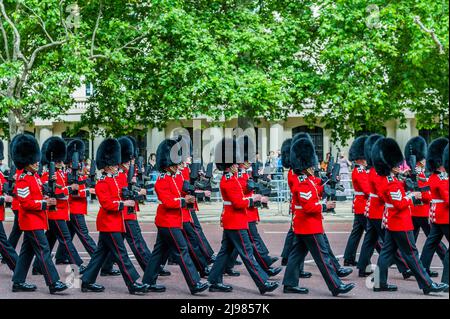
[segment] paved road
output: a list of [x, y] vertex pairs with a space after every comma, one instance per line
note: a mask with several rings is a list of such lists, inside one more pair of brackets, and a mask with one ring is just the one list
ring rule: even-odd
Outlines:
[[[133, 296], [129, 295], [121, 277], [99, 277], [98, 282], [106, 286], [106, 292], [98, 294], [82, 294], [78, 288], [69, 289], [64, 295], [56, 296], [51, 296], [46, 288], [42, 277], [29, 275], [28, 280], [38, 285], [38, 291], [31, 293], [11, 293], [11, 273], [5, 265], [0, 265], [0, 298], [77, 298], [121, 298], [178, 298], [182, 299], [189, 298], [225, 298], [229, 299], [242, 298], [254, 299], [269, 298], [333, 298], [327, 289], [323, 280], [317, 268], [308, 254], [305, 270], [312, 272], [314, 277], [300, 281], [302, 285], [310, 289], [309, 295], [303, 296], [284, 294], [280, 288], [272, 293], [262, 296], [258, 292], [256, 287], [243, 266], [237, 266], [237, 270], [241, 271], [241, 276], [232, 278], [225, 276], [223, 282], [233, 285], [234, 289], [233, 293], [211, 293], [207, 292], [197, 296], [191, 296], [178, 266], [166, 266], [172, 272], [172, 276], [160, 278], [159, 283], [167, 286], [167, 291], [161, 294], [153, 293], [143, 296]], [[358, 298], [371, 299], [412, 299], [429, 298], [448, 299], [450, 295], [444, 294], [425, 297], [418, 287], [414, 279], [404, 280], [395, 268], [390, 273], [390, 281], [399, 286], [399, 291], [395, 293], [374, 293], [366, 286], [365, 279], [357, 277], [356, 272], [346, 278], [344, 282], [356, 282], [356, 287], [350, 294], [339, 297], [345, 299], [354, 299]], [[264, 223], [259, 226], [260, 231], [272, 254], [277, 257], [281, 252], [286, 232], [289, 227], [287, 223]], [[351, 220], [342, 221], [336, 220], [326, 220], [325, 226], [334, 251], [341, 258], [351, 227]], [[215, 250], [219, 250], [222, 231], [219, 225], [215, 223], [204, 223], [205, 232]], [[142, 224], [144, 235], [152, 250], [156, 235], [156, 229], [153, 223], [147, 221]], [[63, 280], [70, 280], [70, 276], [66, 266], [58, 266], [58, 270]], [[74, 240], [82, 256], [88, 264], [89, 257], [77, 239]], [[442, 263], [436, 256], [433, 261], [433, 269], [442, 273]], [[421, 235], [418, 242], [419, 249], [421, 249], [425, 237]], [[7, 233], [11, 228], [11, 222], [4, 222]], [[273, 279], [282, 281], [284, 271]], [[95, 230], [95, 222], [89, 222], [89, 229]], [[132, 257], [137, 270], [142, 274], [143, 272]], [[98, 234], [93, 231], [92, 236], [97, 239]], [[371, 261], [376, 262], [377, 255]]]

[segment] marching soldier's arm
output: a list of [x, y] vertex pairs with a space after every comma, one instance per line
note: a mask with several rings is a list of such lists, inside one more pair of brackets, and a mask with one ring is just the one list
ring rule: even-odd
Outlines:
[[40, 200], [36, 200], [32, 198], [31, 193], [30, 186], [28, 182], [24, 179], [19, 179], [17, 182], [17, 197], [22, 208], [28, 211], [38, 211], [45, 210], [47, 209], [47, 205], [46, 201], [42, 199]]
[[446, 207], [449, 208], [449, 185], [448, 180], [440, 183], [439, 184], [438, 189], [441, 199], [443, 200]]
[[[227, 182], [227, 186], [226, 190], [228, 197], [229, 200], [235, 208], [242, 209], [246, 208], [253, 207], [253, 199], [250, 197], [245, 197], [242, 190], [238, 180], [237, 179], [232, 179]], [[233, 180], [234, 180], [236, 184], [234, 186]]]
[[398, 183], [390, 182], [392, 183], [389, 183], [386, 189], [385, 198], [386, 198], [385, 202], [386, 202], [393, 205], [397, 210], [402, 210], [406, 208], [411, 205], [411, 196], [405, 196], [400, 187]]
[[[182, 208], [186, 207], [186, 202], [184, 198], [177, 194], [174, 194], [171, 190], [166, 180], [160, 180], [156, 182], [155, 187], [155, 191], [159, 200], [163, 206], [169, 209], [173, 209]], [[169, 181], [175, 183], [174, 179], [173, 181]]]
[[111, 195], [109, 187], [106, 181], [102, 180], [100, 180], [95, 187], [97, 198], [101, 207], [102, 207], [107, 211], [119, 212], [119, 211], [123, 210], [124, 206], [123, 202], [119, 200], [113, 200], [112, 196]]
[[299, 203], [302, 208], [302, 212], [309, 214], [322, 214], [323, 206], [319, 199], [312, 193], [316, 191], [312, 187], [308, 187], [308, 185], [299, 185], [294, 193], [298, 198]]
[[[431, 191], [429, 190], [427, 191], [423, 191], [421, 192], [422, 196], [421, 200], [424, 204], [428, 204], [430, 203], [432, 198]], [[419, 179], [418, 183], [419, 187], [424, 187], [429, 186], [429, 184], [428, 182], [420, 181]]]
[[368, 174], [364, 172], [365, 173], [358, 173], [358, 178], [357, 182], [361, 189], [367, 196], [368, 197], [371, 192], [371, 189], [369, 181], [369, 176]]

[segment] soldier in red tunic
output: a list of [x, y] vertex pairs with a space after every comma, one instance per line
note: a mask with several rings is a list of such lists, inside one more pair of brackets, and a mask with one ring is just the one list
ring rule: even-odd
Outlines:
[[[404, 152], [406, 161], [410, 168], [410, 174], [413, 169], [415, 172], [418, 185], [421, 189], [421, 199], [416, 199], [412, 208], [412, 218], [414, 229], [414, 235], [416, 242], [421, 228], [426, 237], [428, 237], [431, 229], [429, 220], [430, 204], [432, 198], [428, 180], [425, 174], [425, 170], [427, 151], [427, 144], [424, 138], [419, 136], [410, 139], [406, 144]], [[443, 242], [439, 242], [436, 252], [441, 260], [444, 262], [444, 258], [447, 248]], [[438, 273], [427, 268], [430, 277], [437, 277]], [[414, 155], [415, 157], [415, 167], [411, 167], [414, 165], [411, 160]]]
[[183, 210], [189, 203], [194, 204], [194, 197], [190, 195], [183, 196], [180, 183], [181, 179], [176, 177], [180, 163], [182, 162], [181, 153], [181, 147], [178, 140], [170, 139], [166, 139], [158, 146], [156, 158], [157, 167], [161, 170], [161, 174], [158, 179], [155, 185], [155, 191], [158, 197], [159, 203], [156, 214], [155, 221], [158, 231], [155, 245], [149, 262], [144, 274], [143, 282], [149, 285], [149, 291], [160, 292], [165, 291], [165, 287], [156, 284], [156, 282], [160, 268], [170, 254], [174, 260], [180, 267], [191, 293], [196, 294], [205, 291], [209, 286], [207, 282], [201, 282], [201, 279], [189, 254], [188, 245], [182, 232], [184, 219]]
[[223, 284], [223, 275], [228, 261], [234, 249], [236, 249], [245, 266], [259, 290], [261, 294], [275, 290], [279, 286], [279, 282], [272, 282], [268, 281], [268, 276], [255, 259], [248, 230], [248, 220], [247, 209], [254, 206], [254, 201], [259, 197], [255, 195], [251, 196], [245, 196], [237, 175], [239, 166], [237, 160], [238, 157], [235, 140], [225, 138], [215, 147], [215, 162], [218, 169], [224, 172], [220, 185], [221, 192], [224, 206], [221, 218], [221, 224], [224, 229], [221, 247], [208, 279], [211, 284], [210, 292], [231, 292], [233, 287]]
[[[17, 262], [18, 256], [15, 250], [11, 245], [7, 238], [3, 225], [3, 222], [5, 218], [5, 203], [12, 203], [13, 197], [3, 193], [3, 186], [6, 180], [2, 172], [0, 170], [0, 255], [2, 258], [2, 262], [6, 263], [11, 270], [14, 271]], [[4, 158], [3, 151], [3, 141], [0, 140], [0, 167]]]
[[36, 291], [36, 286], [25, 282], [33, 257], [36, 256], [39, 265], [43, 270], [43, 274], [47, 285], [51, 294], [66, 290], [68, 287], [59, 280], [59, 276], [51, 257], [51, 251], [44, 231], [48, 229], [48, 221], [47, 210], [48, 206], [56, 205], [56, 199], [52, 198], [44, 197], [42, 183], [37, 173], [39, 160], [41, 156], [39, 146], [35, 138], [25, 134], [19, 134], [16, 137], [11, 149], [11, 153], [13, 161], [18, 169], [23, 170], [16, 183], [17, 189], [17, 196], [20, 204], [19, 206], [18, 219], [20, 228], [24, 233], [24, 238], [18, 260], [12, 280], [13, 282], [12, 292], [25, 291]]
[[293, 188], [293, 231], [295, 235], [293, 246], [290, 253], [283, 282], [285, 293], [293, 293], [304, 294], [308, 293], [308, 289], [304, 288], [298, 286], [300, 268], [299, 266], [309, 251], [311, 254], [330, 290], [334, 296], [346, 293], [354, 288], [354, 283], [343, 284], [339, 278], [336, 270], [332, 263], [328, 246], [324, 238], [324, 232], [322, 218], [322, 211], [325, 209], [330, 209], [335, 207], [335, 202], [328, 201], [326, 204], [322, 204], [321, 199], [322, 197], [315, 181], [309, 177], [314, 175], [314, 169], [318, 165], [318, 161], [312, 141], [307, 138], [301, 138], [292, 144], [290, 158], [291, 165], [298, 178], [299, 183]]
[[[67, 175], [63, 166], [63, 161], [65, 161], [67, 153], [67, 147], [65, 142], [62, 138], [54, 136], [45, 141], [42, 148], [42, 156], [43, 160], [47, 165], [51, 162], [55, 162], [56, 173], [55, 171], [56, 179], [55, 196], [57, 200], [56, 210], [48, 209], [49, 229], [46, 233], [51, 251], [57, 241], [64, 246], [68, 254], [70, 264], [78, 265], [80, 274], [84, 271], [83, 261], [73, 243], [67, 223], [70, 219], [69, 210], [69, 194], [78, 189], [78, 184], [68, 185]], [[42, 274], [43, 270], [39, 267], [37, 258], [33, 265], [33, 275]], [[48, 178], [52, 178], [50, 175]]]
[[82, 277], [82, 283], [81, 288], [82, 292], [102, 292], [105, 288], [101, 285], [95, 283], [97, 277], [108, 255], [111, 254], [114, 262], [118, 264], [123, 278], [130, 294], [137, 294], [148, 293], [148, 286], [137, 282], [139, 275], [136, 270], [129, 257], [123, 239], [124, 233], [126, 232], [123, 213], [123, 210], [135, 206], [134, 200], [123, 200], [121, 197], [121, 190], [117, 179], [118, 169], [121, 159], [121, 150], [119, 142], [116, 139], [108, 138], [101, 143], [97, 151], [96, 158], [97, 169], [102, 170], [102, 177], [98, 180], [95, 190], [100, 206], [96, 222], [99, 233], [98, 245], [85, 272]]
[[344, 255], [344, 265], [356, 266], [356, 254], [359, 243], [367, 227], [367, 220], [364, 214], [367, 201], [370, 194], [370, 187], [368, 179], [368, 173], [366, 169], [367, 163], [364, 152], [364, 144], [368, 136], [363, 135], [355, 139], [350, 148], [349, 153], [349, 160], [355, 163], [352, 173], [352, 182], [354, 190], [353, 205], [352, 209], [354, 214], [354, 221], [352, 230], [348, 240]]
[[417, 280], [419, 287], [426, 294], [433, 292], [441, 292], [446, 289], [448, 285], [433, 282], [427, 272], [420, 260], [414, 239], [412, 218], [411, 214], [412, 200], [421, 198], [421, 192], [412, 192], [406, 195], [403, 182], [399, 181], [395, 175], [400, 173], [400, 165], [404, 160], [403, 155], [396, 141], [390, 138], [381, 138], [375, 144], [372, 150], [372, 158], [377, 174], [382, 177], [378, 181], [379, 196], [386, 204], [387, 208], [383, 216], [382, 227], [386, 229], [385, 238], [378, 262], [379, 278], [375, 278], [375, 284], [373, 290], [377, 292], [382, 291], [397, 291], [397, 287], [387, 283], [388, 275], [388, 269], [398, 249]]
[[[421, 260], [425, 268], [429, 271], [433, 255], [439, 248], [441, 240], [444, 236], [449, 240], [449, 183], [447, 171], [448, 171], [448, 138], [438, 138], [431, 143], [428, 149], [427, 162], [427, 168], [432, 173], [428, 180], [431, 190], [431, 205], [429, 218], [431, 225], [431, 230], [424, 245], [421, 256]], [[448, 284], [448, 270], [449, 257], [447, 248], [444, 259], [444, 266], [442, 282]], [[444, 155], [447, 155], [447, 161], [444, 161]], [[446, 289], [448, 293], [448, 286]]]

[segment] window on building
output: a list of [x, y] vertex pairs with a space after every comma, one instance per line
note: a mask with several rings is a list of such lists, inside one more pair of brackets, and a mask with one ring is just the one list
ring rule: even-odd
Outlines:
[[314, 126], [316, 127], [310, 128], [307, 126], [299, 126], [292, 129], [292, 136], [293, 136], [298, 133], [303, 132], [308, 133], [311, 137], [315, 146], [317, 156], [320, 162], [324, 159], [323, 140], [323, 129], [320, 127]]
[[69, 136], [67, 132], [63, 132], [62, 134], [62, 138], [64, 139], [67, 144], [74, 139], [79, 138], [77, 139], [81, 139], [84, 142], [85, 146], [85, 151], [84, 158], [87, 159], [91, 156], [89, 156], [90, 153], [89, 132], [82, 130], [80, 130], [77, 134], [73, 136]]
[[92, 95], [93, 93], [93, 87], [92, 83], [86, 83], [85, 86], [85, 93], [87, 97], [88, 95], [88, 97]]

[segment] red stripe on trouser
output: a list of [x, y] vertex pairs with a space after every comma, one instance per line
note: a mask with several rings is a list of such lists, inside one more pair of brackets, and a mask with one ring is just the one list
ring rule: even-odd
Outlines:
[[255, 251], [261, 261], [263, 265], [266, 269], [270, 269], [269, 268], [265, 262], [264, 261], [257, 248], [256, 243], [252, 235], [251, 236], [251, 232], [249, 229], [248, 232], [250, 239], [253, 244], [254, 251]]
[[56, 227], [57, 225], [58, 230], [60, 233], [61, 237], [63, 240], [65, 246], [70, 258], [71, 259], [73, 264], [77, 264], [72, 254], [71, 253], [67, 243], [65, 239], [64, 235], [61, 230], [57, 221], [55, 221]]
[[425, 282], [428, 282], [422, 271], [422, 267], [420, 267], [420, 266], [417, 259], [416, 259], [413, 248], [412, 247], [411, 243], [408, 236], [407, 232], [404, 232], [406, 238], [408, 242], [409, 247], [413, 258], [415, 262], [420, 274], [422, 278]]
[[239, 230], [238, 232], [242, 245], [243, 248], [249, 262], [255, 273], [259, 279], [263, 284], [265, 283], [259, 275], [259, 274], [254, 266], [252, 261], [250, 259], [246, 249], [245, 246], [242, 236]]
[[137, 248], [133, 234], [131, 230], [131, 227], [127, 224], [129, 223], [125, 222], [125, 225], [128, 226], [128, 233], [132, 240], [133, 245], [137, 253], [139, 258], [145, 263], [145, 260], [140, 253], [138, 248]]
[[203, 267], [198, 259], [197, 255], [196, 255], [192, 245], [185, 230], [184, 229], [182, 230], [183, 232], [188, 245], [189, 246], [193, 256], [197, 264], [199, 269], [200, 269]]
[[170, 233], [173, 240], [178, 251], [179, 251], [180, 257], [180, 258], [185, 269], [187, 273], [188, 274], [192, 284], [193, 286], [195, 283], [192, 278], [188, 268], [187, 267], [182, 256], [181, 250], [178, 245], [178, 244], [173, 235], [170, 229], [171, 228], [168, 228], [169, 232]]
[[203, 250], [204, 250], [205, 254], [209, 256], [208, 250], [206, 246], [203, 241], [201, 236], [196, 229], [194, 225], [193, 228], [193, 229], [197, 236], [199, 241], [202, 246]]
[[111, 238], [115, 247], [116, 248], [119, 259], [123, 266], [123, 268], [130, 282], [133, 283], [133, 281], [129, 273], [128, 272], [123, 260], [122, 259], [120, 252], [120, 251], [116, 242], [114, 239], [114, 238], [110, 232], [110, 234]]
[[330, 273], [328, 269], [327, 265], [324, 260], [322, 254], [320, 247], [316, 239], [315, 235], [313, 235], [314, 240], [320, 256], [323, 264], [325, 268], [327, 271], [329, 277], [336, 289], [338, 287], [334, 281], [333, 278]]
[[13, 265], [15, 267], [16, 265], [14, 261], [9, 254], [5, 247], [0, 243], [0, 246], [4, 252], [2, 255], [4, 257], [6, 256], [10, 261]]
[[44, 267], [44, 269], [47, 274], [47, 278], [50, 284], [54, 283], [52, 282], [50, 274], [47, 268], [47, 266], [44, 257], [43, 252], [40, 245], [38, 240], [34, 232], [35, 231], [30, 231], [32, 232], [36, 242], [37, 246], [39, 249], [41, 257], [42, 264]]
[[89, 247], [87, 248], [91, 254], [94, 253], [95, 250], [93, 249], [92, 248], [84, 234], [78, 222], [78, 220], [76, 217], [75, 220], [77, 227], [79, 230], [79, 234], [81, 234], [81, 238], [84, 242], [85, 243], [85, 247]]

